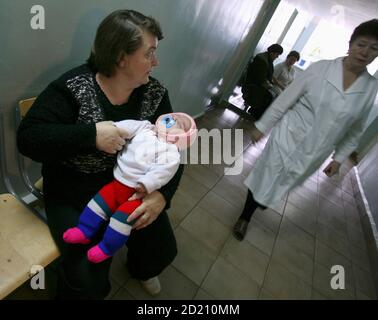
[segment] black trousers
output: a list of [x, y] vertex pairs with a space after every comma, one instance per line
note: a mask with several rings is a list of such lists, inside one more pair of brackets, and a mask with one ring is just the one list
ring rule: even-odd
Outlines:
[[258, 207], [259, 207], [264, 210], [266, 207], [258, 203], [254, 198], [252, 193], [248, 188], [248, 192], [247, 197], [243, 211], [240, 217], [238, 217], [249, 222], [250, 221], [253, 214]]
[[260, 119], [273, 100], [273, 96], [265, 87], [257, 85], [252, 84], [250, 85], [246, 85], [243, 91], [243, 98], [246, 103], [251, 106], [251, 110], [252, 114], [256, 120]]
[[[107, 223], [98, 235], [89, 245], [74, 244], [68, 244], [63, 241], [62, 235], [69, 228], [77, 225], [81, 210], [67, 204], [56, 198], [46, 197], [45, 202], [47, 221], [51, 233], [61, 253], [58, 270], [57, 299], [104, 299], [109, 293], [111, 288], [109, 278], [111, 259], [98, 264], [90, 263], [87, 258], [87, 251], [101, 240], [106, 227]], [[126, 245], [128, 246], [127, 267], [131, 277], [141, 280], [145, 280], [158, 275], [172, 262], [177, 253], [176, 240], [166, 212], [162, 212], [152, 224], [142, 229], [132, 231]]]

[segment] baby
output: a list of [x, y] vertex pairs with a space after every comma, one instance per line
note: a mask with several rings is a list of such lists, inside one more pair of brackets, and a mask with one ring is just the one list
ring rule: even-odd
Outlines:
[[[99, 263], [114, 255], [126, 242], [130, 234], [134, 221], [126, 222], [129, 215], [142, 203], [140, 199], [147, 194], [159, 189], [171, 180], [180, 165], [180, 155], [179, 151], [188, 148], [194, 141], [196, 137], [196, 126], [194, 120], [188, 115], [184, 113], [172, 113], [161, 115], [153, 126], [149, 121], [126, 120], [115, 123], [116, 126], [125, 130], [130, 134], [126, 139], [130, 139], [121, 152], [117, 155], [117, 164], [114, 169], [114, 180], [102, 188], [88, 204], [80, 216], [78, 226], [67, 230], [63, 236], [65, 242], [75, 244], [88, 244], [104, 223], [109, 220], [109, 224], [100, 243], [90, 249], [87, 254], [88, 260], [94, 263]], [[138, 199], [128, 200], [136, 191]]]

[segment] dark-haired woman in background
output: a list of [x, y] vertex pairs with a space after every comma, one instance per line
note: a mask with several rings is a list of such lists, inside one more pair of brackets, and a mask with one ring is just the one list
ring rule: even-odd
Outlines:
[[252, 61], [248, 65], [244, 83], [243, 82], [242, 88], [243, 98], [246, 104], [251, 107], [251, 112], [255, 119], [259, 119], [271, 102], [273, 98], [269, 90], [273, 87], [272, 79], [274, 71], [273, 62], [283, 52], [283, 48], [278, 44], [274, 44], [269, 46], [266, 52], [257, 54]]

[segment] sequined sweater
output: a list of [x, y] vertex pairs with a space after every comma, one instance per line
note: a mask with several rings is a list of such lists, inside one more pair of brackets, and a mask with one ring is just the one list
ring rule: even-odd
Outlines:
[[[17, 142], [19, 150], [22, 154], [42, 164], [42, 173], [44, 180], [44, 197], [57, 198], [79, 208], [83, 208], [98, 190], [113, 179], [113, 168], [116, 162], [116, 155], [111, 155], [96, 149], [96, 130], [95, 123], [108, 120], [119, 121], [126, 119], [141, 120], [147, 120], [154, 123], [160, 114], [172, 112], [167, 90], [155, 79], [151, 77], [149, 83], [134, 90], [127, 103], [120, 105], [112, 105], [96, 82], [95, 73], [88, 65], [83, 65], [69, 71], [53, 82], [40, 94], [30, 110], [19, 126], [17, 134]], [[159, 190], [167, 200], [167, 209], [179, 183], [183, 170], [182, 164], [172, 180]]]

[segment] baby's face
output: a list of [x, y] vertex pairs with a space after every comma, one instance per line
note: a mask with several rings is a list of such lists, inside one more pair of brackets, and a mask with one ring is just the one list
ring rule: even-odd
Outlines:
[[183, 150], [189, 147], [194, 140], [196, 135], [195, 124], [193, 120], [187, 115], [183, 113], [172, 113], [170, 114], [165, 114], [159, 117], [156, 122], [155, 127], [157, 131], [158, 136], [166, 141], [166, 142], [176, 144], [179, 150]]

